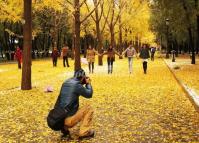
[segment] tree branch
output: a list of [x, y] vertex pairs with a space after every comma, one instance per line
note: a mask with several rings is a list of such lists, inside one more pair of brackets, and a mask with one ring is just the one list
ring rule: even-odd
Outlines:
[[70, 4], [72, 7], [73, 5], [73, 3], [72, 3], [68, 0], [65, 1]]
[[112, 11], [111, 24], [113, 24], [114, 17], [115, 13], [115, 9], [113, 8], [115, 8], [114, 4], [115, 6], [114, 0], [113, 1], [112, 5], [113, 3]]
[[107, 14], [105, 18], [104, 12], [103, 11], [103, 16], [105, 20], [105, 22], [101, 31], [101, 33], [103, 33], [107, 22], [109, 25], [108, 20], [108, 19], [110, 12], [111, 7], [110, 6]]
[[93, 10], [82, 20], [79, 22], [82, 23], [86, 20], [87, 20], [88, 17], [92, 15], [92, 14], [98, 6], [101, 0], [99, 0], [98, 4], [97, 4]]
[[[90, 10], [88, 4], [85, 2], [88, 12], [90, 12]], [[92, 20], [93, 19], [96, 23], [96, 20], [91, 13]]]
[[198, 0], [195, 0], [195, 8], [197, 11], [198, 7]]
[[5, 29], [6, 32], [8, 32], [8, 34], [12, 36], [16, 36], [18, 38], [23, 38], [23, 35], [20, 35], [15, 33], [8, 29]]
[[120, 16], [121, 16], [121, 11], [122, 13], [123, 7], [124, 7], [126, 3], [125, 2], [123, 3], [119, 6], [120, 8], [120, 9], [115, 22], [114, 21], [113, 26], [115, 26], [117, 22], [118, 21]]
[[[72, 13], [73, 11], [69, 9], [67, 5], [64, 3], [64, 4], [58, 1], [57, 1], [59, 4], [67, 10]], [[69, 0], [70, 3], [69, 3], [73, 8], [73, 5]]]
[[87, 0], [84, 0], [80, 5], [80, 7], [82, 7], [84, 3], [85, 3], [85, 5]]
[[[107, 16], [105, 16], [104, 12], [102, 13], [105, 20], [105, 22], [104, 26], [105, 28], [105, 25], [107, 22], [109, 26], [110, 24], [108, 20], [108, 18], [110, 11], [111, 7], [110, 6], [107, 14]], [[104, 29], [104, 28], [103, 28], [103, 29]]]
[[103, 5], [104, 7], [104, 2], [103, 0], [103, 4], [99, 4], [101, 5], [101, 12], [99, 18], [99, 22], [101, 20], [102, 16], [102, 14], [104, 10]]

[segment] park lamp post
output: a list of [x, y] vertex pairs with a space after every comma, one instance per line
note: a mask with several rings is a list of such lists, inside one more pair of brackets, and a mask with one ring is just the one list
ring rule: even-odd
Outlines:
[[171, 50], [172, 56], [172, 62], [175, 62], [175, 55], [176, 51], [172, 48], [172, 52]]
[[167, 17], [166, 21], [166, 25], [167, 31], [166, 30], [167, 34], [166, 32], [167, 42], [166, 53], [166, 57], [168, 60], [169, 56], [169, 23], [170, 25], [169, 20]]

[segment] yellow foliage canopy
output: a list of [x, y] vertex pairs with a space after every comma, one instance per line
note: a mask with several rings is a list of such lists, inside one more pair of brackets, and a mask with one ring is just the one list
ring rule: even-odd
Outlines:
[[16, 22], [21, 21], [23, 10], [23, 0], [9, 0], [5, 1], [0, 1], [0, 21], [9, 21]]

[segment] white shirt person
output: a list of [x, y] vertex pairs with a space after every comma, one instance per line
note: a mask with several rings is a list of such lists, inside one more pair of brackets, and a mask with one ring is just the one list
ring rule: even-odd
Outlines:
[[133, 58], [135, 54], [137, 58], [137, 53], [135, 49], [131, 44], [122, 54], [124, 55], [126, 52], [127, 54], [129, 66], [129, 72], [131, 75], [133, 68], [132, 66], [133, 62]]

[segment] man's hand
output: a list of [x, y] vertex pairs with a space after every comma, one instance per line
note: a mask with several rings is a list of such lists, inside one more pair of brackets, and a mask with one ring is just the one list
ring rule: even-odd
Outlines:
[[86, 77], [86, 84], [90, 84], [91, 83], [91, 79], [88, 77]]

